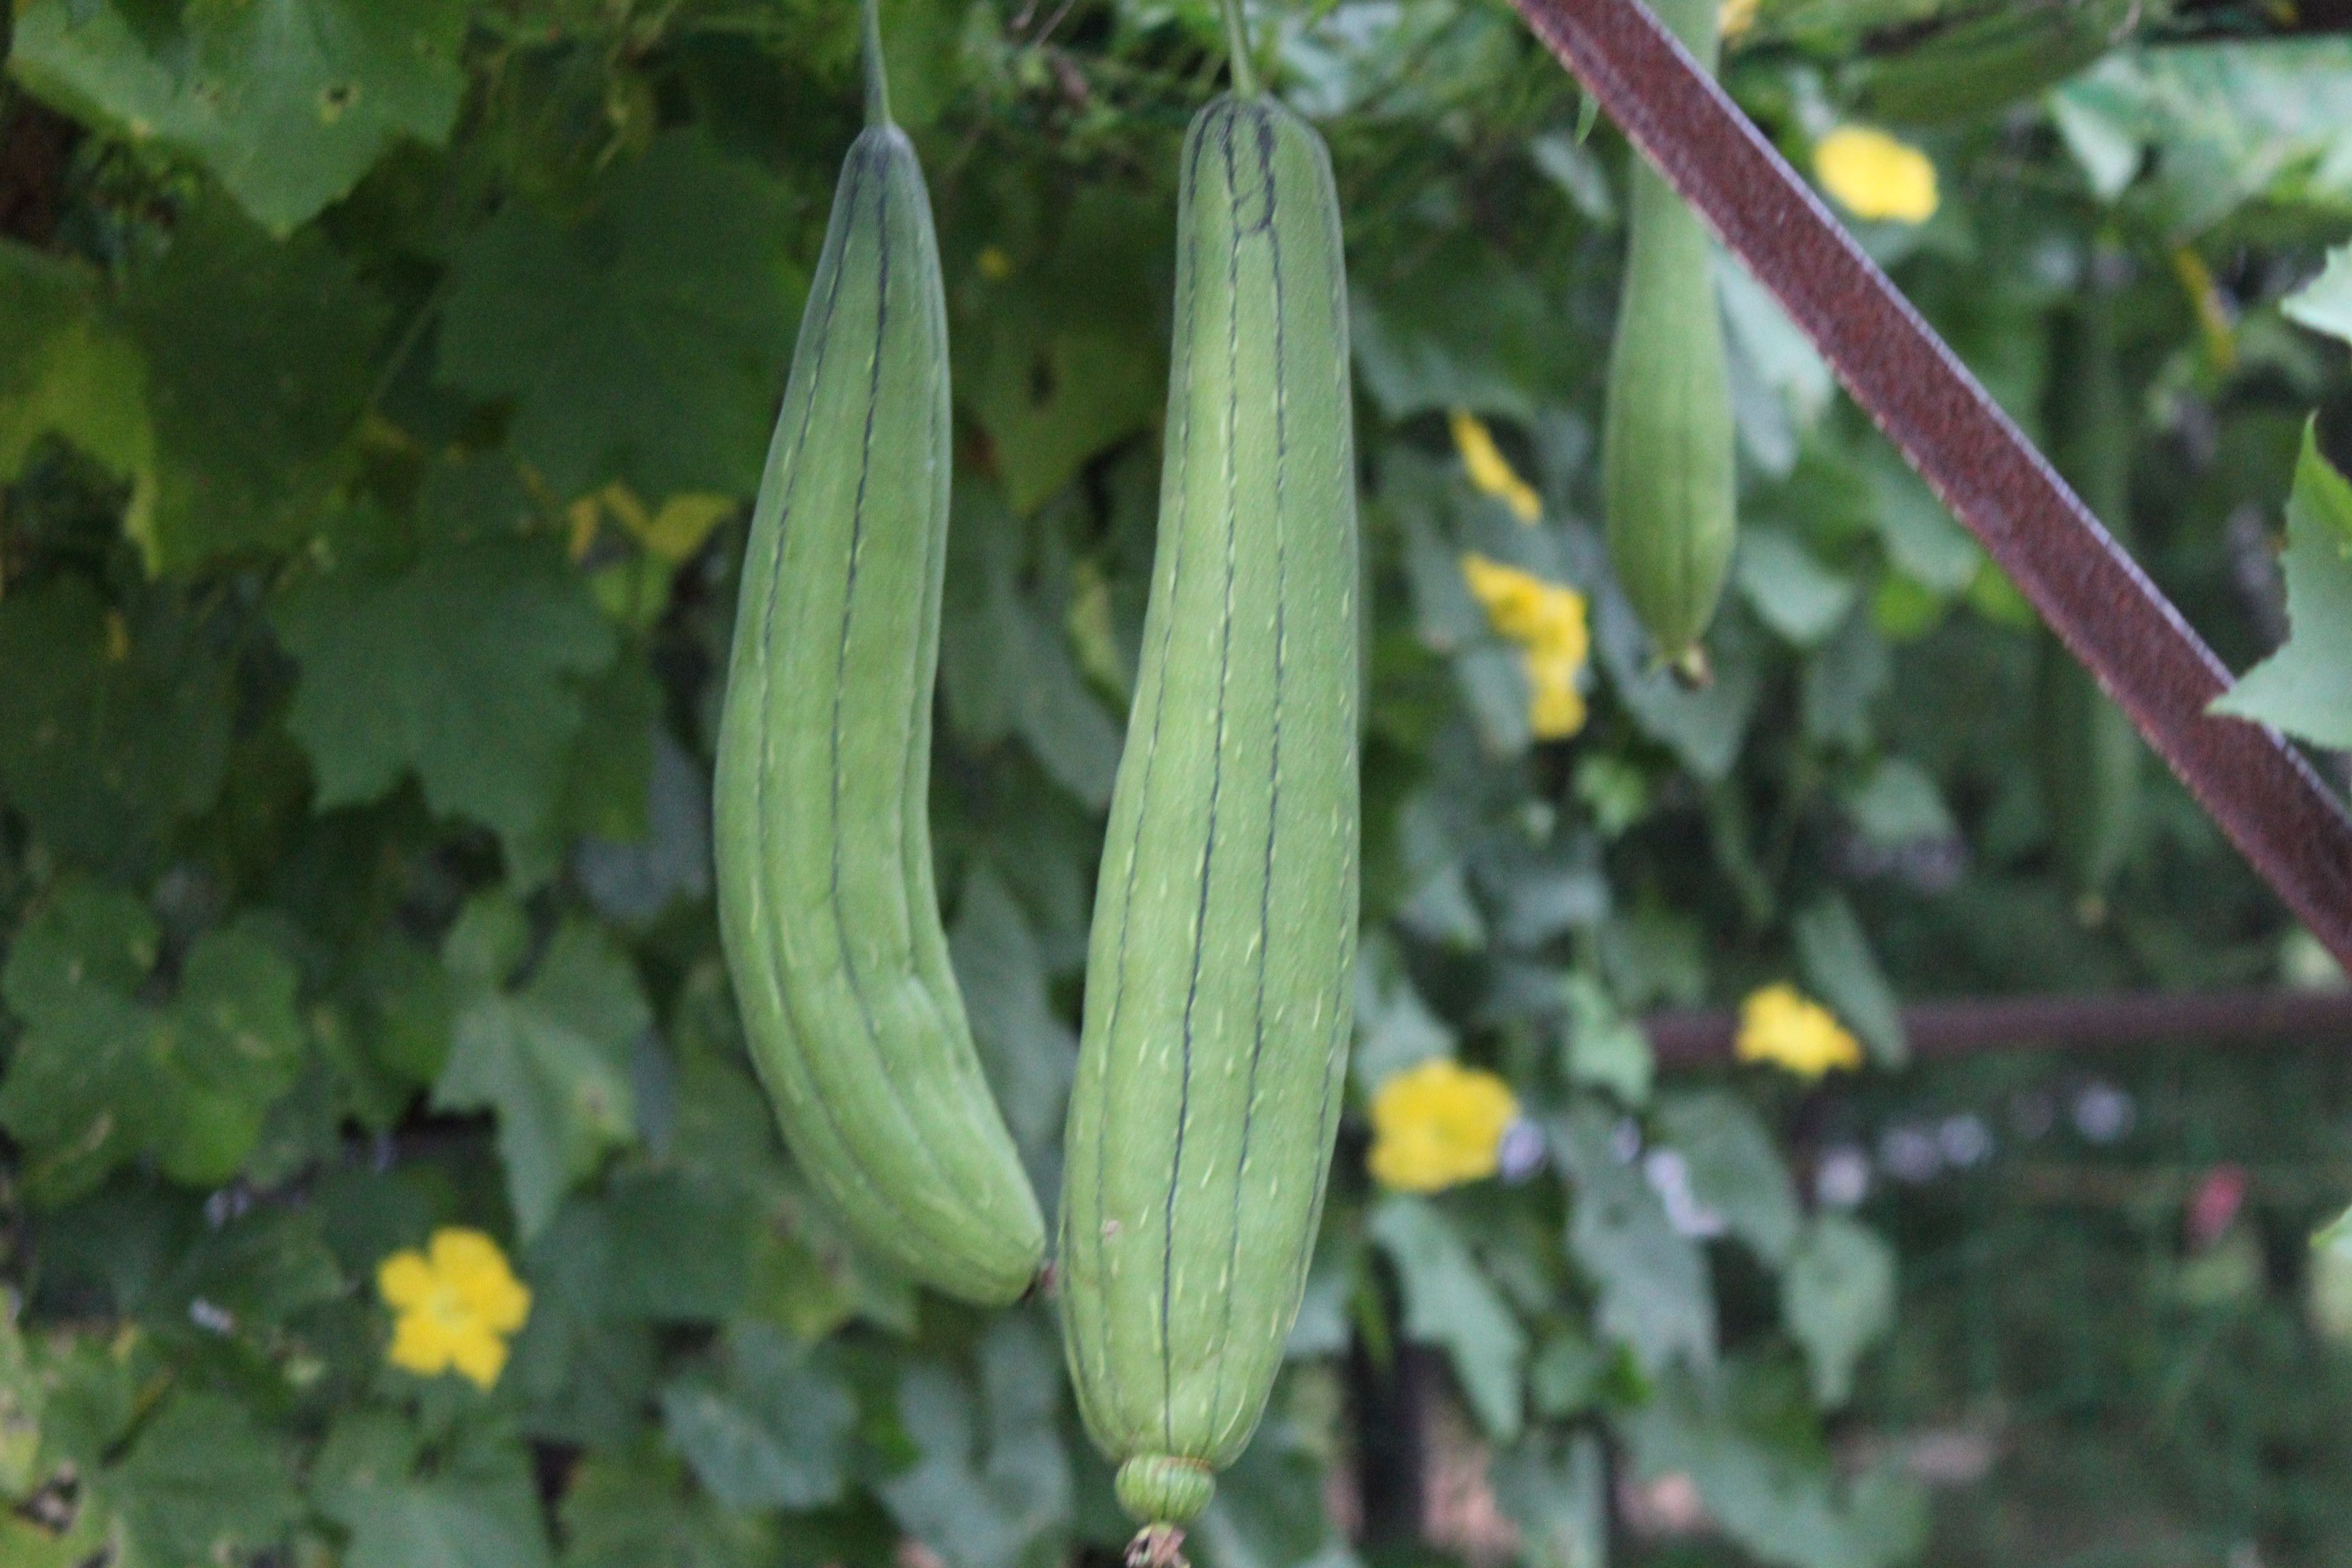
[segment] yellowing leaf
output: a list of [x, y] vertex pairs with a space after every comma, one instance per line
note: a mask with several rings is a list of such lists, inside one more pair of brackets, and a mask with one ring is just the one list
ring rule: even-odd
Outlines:
[[711, 531], [735, 511], [737, 503], [732, 498], [710, 493], [692, 492], [670, 497], [638, 532], [641, 540], [651, 552], [672, 563], [683, 561], [698, 552]]

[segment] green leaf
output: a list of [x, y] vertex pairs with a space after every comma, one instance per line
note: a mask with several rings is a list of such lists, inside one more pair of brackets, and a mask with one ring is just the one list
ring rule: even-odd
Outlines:
[[650, 1406], [656, 1375], [655, 1332], [650, 1324], [613, 1315], [613, 1281], [618, 1268], [614, 1232], [607, 1205], [575, 1196], [523, 1248], [520, 1271], [533, 1292], [530, 1318], [513, 1344], [513, 1357], [499, 1384], [522, 1405], [525, 1428], [533, 1436], [592, 1447], [637, 1425]]
[[2284, 565], [2292, 637], [2283, 648], [2249, 672], [2211, 705], [2210, 711], [2272, 725], [2321, 747], [2352, 747], [2352, 485], [2318, 450], [2315, 420], [2307, 426], [2288, 510], [2288, 543]]
[[1881, 1066], [1898, 1068], [1908, 1061], [1908, 1047], [1898, 999], [1879, 964], [1857, 917], [1843, 895], [1831, 891], [1797, 914], [1792, 929], [1799, 958], [1810, 984], [1861, 1037]]
[[350, 1286], [324, 1241], [321, 1218], [313, 1209], [262, 1208], [201, 1233], [163, 1278], [134, 1304], [142, 1316], [160, 1323], [184, 1323], [198, 1302], [226, 1316], [232, 1331], [250, 1334], [274, 1328], [302, 1310], [344, 1295]]
[[1648, 640], [1622, 590], [1612, 578], [1595, 599], [1595, 637], [1601, 658], [1620, 698], [1643, 732], [1670, 748], [1694, 775], [1712, 784], [1727, 777], [1737, 761], [1761, 694], [1761, 683], [1750, 643], [1755, 639], [1735, 620], [1720, 618], [1710, 635], [1716, 678], [1704, 689], [1687, 690], [1654, 658]]
[[900, 1526], [954, 1568], [1007, 1568], [1043, 1558], [1066, 1527], [1071, 1510], [1071, 1472], [1055, 1422], [1061, 1383], [1058, 1354], [1029, 1319], [999, 1317], [981, 1342], [979, 1398], [965, 1381], [934, 1362], [917, 1362], [907, 1369], [897, 1397], [900, 1423], [920, 1457], [913, 1467], [876, 1488]]
[[35, 93], [134, 142], [155, 142], [199, 161], [259, 222], [284, 235], [351, 190], [394, 141], [406, 136], [439, 143], [452, 128], [463, 84], [459, 58], [467, 16], [464, 0], [261, 0], [248, 4], [198, 3], [162, 14], [137, 0], [33, 0], [18, 8], [10, 68]]
[[242, 1404], [217, 1394], [198, 1393], [173, 1398], [148, 1421], [122, 1462], [106, 1474], [99, 1484], [120, 1512], [141, 1552], [141, 1561], [159, 1568], [208, 1568], [275, 1545], [302, 1511], [287, 1454], [280, 1440], [259, 1430]]
[[1841, 625], [1856, 602], [1857, 591], [1851, 580], [1822, 566], [1792, 534], [1767, 523], [1741, 530], [1736, 563], [1736, 581], [1748, 603], [1772, 629], [1788, 641], [1802, 648], [1818, 645]]
[[1164, 320], [1172, 244], [1171, 203], [1126, 179], [1085, 179], [1056, 199], [1051, 243], [1036, 257], [1015, 263], [1010, 277], [983, 282], [979, 310], [960, 315], [953, 335], [955, 395], [986, 435], [991, 458], [1013, 512], [1025, 517], [1063, 489], [1092, 457], [1154, 426], [1166, 395]]
[[197, 203], [181, 218], [161, 259], [130, 273], [121, 308], [145, 358], [159, 479], [151, 523], [134, 510], [130, 521], [152, 571], [182, 571], [227, 553], [292, 546], [314, 531], [321, 510], [354, 463], [351, 440], [367, 399], [386, 320], [382, 305], [317, 232], [307, 230], [279, 244], [216, 198]]
[[1438, 1207], [1416, 1196], [1393, 1193], [1382, 1198], [1367, 1217], [1366, 1229], [1395, 1266], [1404, 1299], [1404, 1331], [1409, 1339], [1443, 1345], [1482, 1427], [1499, 1443], [1515, 1441], [1522, 1426], [1521, 1378], [1528, 1347], [1526, 1333], [1481, 1269], [1472, 1253]]
[[0, 240], [0, 482], [17, 479], [34, 444], [46, 434], [58, 436], [133, 484], [129, 511], [134, 534], [149, 525], [155, 484], [153, 435], [147, 410], [145, 365], [137, 347], [105, 305], [96, 275], [13, 241]]
[[1800, 441], [1819, 421], [1833, 401], [1836, 382], [1813, 344], [1769, 293], [1726, 252], [1717, 251], [1712, 270], [1737, 375], [1749, 375], [1771, 399], [1771, 410], [1781, 431], [1778, 449], [1765, 450], [1747, 420], [1740, 428], [1752, 454], [1769, 470], [1784, 477], [1794, 464]]
[[1790, 1333], [1805, 1350], [1816, 1400], [1828, 1408], [1843, 1405], [1851, 1397], [1853, 1370], [1862, 1354], [1893, 1326], [1896, 1301], [1895, 1258], [1887, 1244], [1860, 1223], [1838, 1215], [1823, 1215], [1811, 1222], [1782, 1277], [1782, 1310]]
[[614, 1177], [606, 1203], [612, 1227], [614, 1251], [604, 1305], [614, 1314], [680, 1321], [716, 1321], [741, 1308], [749, 1288], [757, 1214], [748, 1194], [740, 1186], [704, 1172], [631, 1171]]
[[1567, 1436], [1541, 1433], [1496, 1458], [1494, 1477], [1495, 1491], [1506, 1515], [1519, 1528], [1530, 1568], [1606, 1568], [1609, 1529], [1607, 1468], [1598, 1437], [1588, 1431]]
[[176, 1180], [215, 1186], [237, 1172], [259, 1135], [263, 1110], [293, 1084], [306, 1041], [293, 1011], [296, 978], [286, 960], [248, 930], [207, 932], [190, 950], [177, 998], [162, 1006], [135, 999], [145, 975], [135, 965], [155, 956], [155, 930], [139, 905], [122, 895], [69, 883], [28, 922], [0, 983], [26, 1026], [0, 1089], [0, 1122], [27, 1148], [26, 1182], [40, 1201], [53, 1204], [88, 1191], [117, 1165], [141, 1153], [155, 1155]]
[[1983, 548], [1957, 521], [1923, 479], [1885, 442], [1874, 442], [1864, 448], [1864, 467], [1873, 503], [1869, 510], [1890, 560], [1899, 571], [1938, 598], [1948, 598], [1966, 589], [1984, 565]]
[[1725, 1089], [1708, 1089], [1675, 1094], [1662, 1099], [1656, 1116], [1663, 1139], [1685, 1158], [1692, 1196], [1715, 1213], [1766, 1262], [1777, 1266], [1786, 1261], [1797, 1238], [1801, 1217], [1790, 1177], [1763, 1125], [1746, 1103]]
[[1601, 983], [1589, 974], [1570, 973], [1561, 984], [1568, 1013], [1564, 1066], [1570, 1081], [1583, 1086], [1607, 1089], [1630, 1106], [1646, 1102], [1655, 1076], [1655, 1061], [1649, 1040], [1639, 1026], [1624, 1016]]
[[1360, 1560], [1331, 1522], [1323, 1502], [1328, 1461], [1304, 1422], [1271, 1415], [1234, 1466], [1217, 1478], [1217, 1491], [1208, 1510], [1196, 1521], [1185, 1542], [1188, 1553], [1196, 1551], [1204, 1568], [1360, 1568]]
[[628, 1067], [630, 1045], [652, 1019], [632, 967], [593, 927], [575, 921], [560, 927], [525, 985], [509, 992], [477, 978], [459, 1004], [449, 1060], [433, 1093], [436, 1107], [456, 1110], [494, 1109], [499, 1114], [498, 1143], [506, 1166], [508, 1190], [521, 1236], [530, 1237], [551, 1218], [565, 1190], [635, 1135], [635, 1105]]
[[304, 1046], [304, 1036], [295, 1013], [297, 975], [282, 956], [250, 927], [205, 933], [190, 950], [183, 968], [175, 1013], [175, 1054], [189, 1078], [201, 1089], [266, 1105], [292, 1086]]
[[1852, 615], [1824, 645], [1808, 653], [1803, 665], [1801, 700], [1805, 735], [1815, 743], [1862, 752], [1873, 740], [1872, 713], [1877, 700], [1893, 682], [1893, 663], [1886, 640], [1867, 611]]
[[1942, 840], [1955, 837], [1958, 827], [1934, 780], [1916, 763], [1902, 756], [1883, 758], [1858, 779], [1840, 787], [1840, 802], [1864, 837], [1878, 846], [1896, 849], [1924, 840]]
[[375, 799], [413, 771], [436, 812], [465, 816], [497, 829], [525, 873], [550, 869], [546, 837], [583, 710], [579, 680], [603, 670], [614, 657], [616, 639], [573, 572], [549, 544], [510, 540], [432, 552], [388, 580], [350, 567], [308, 578], [282, 597], [272, 612], [278, 630], [303, 669], [287, 722], [313, 762], [321, 806]]
[[2352, 342], [2352, 245], [2329, 250], [2323, 273], [2281, 302], [2284, 316], [2309, 329]]
[[2334, 37], [2210, 43], [2186, 49], [2142, 48], [2113, 54], [2053, 93], [2061, 124], [2074, 134], [2079, 156], [2084, 149], [2076, 126], [2086, 121], [2099, 128], [2089, 161], [2119, 171], [2152, 165], [2135, 195], [2136, 219], [2184, 241], [2256, 201], [2287, 206], [2305, 202], [2330, 216], [2341, 210], [2343, 161], [2352, 153], [2346, 82], [2352, 78], [2352, 45]]
[[1675, 1231], [1659, 1198], [1635, 1167], [1616, 1157], [1609, 1116], [1590, 1104], [1577, 1107], [1549, 1127], [1555, 1156], [1572, 1179], [1572, 1205], [1568, 1237], [1570, 1254], [1599, 1291], [1596, 1324], [1603, 1333], [1628, 1345], [1642, 1366], [1654, 1375], [1678, 1359], [1703, 1367], [1715, 1356], [1715, 1304], [1704, 1258], [1695, 1244]]
[[1576, 342], [1542, 281], [1518, 270], [1496, 248], [1464, 232], [1446, 244], [1431, 247], [1408, 274], [1357, 278], [1349, 292], [1354, 363], [1375, 404], [1391, 419], [1459, 407], [1529, 421], [1547, 396], [1560, 392], [1561, 367], [1573, 363]]
[[776, 1560], [775, 1532], [766, 1521], [728, 1512], [689, 1486], [678, 1460], [643, 1439], [625, 1450], [587, 1455], [574, 1473], [561, 1507], [566, 1543], [564, 1568], [763, 1568]]
[[687, 491], [750, 496], [757, 488], [799, 304], [807, 286], [785, 249], [792, 230], [783, 191], [757, 167], [719, 155], [694, 132], [662, 135], [641, 158], [612, 178], [595, 212], [569, 229], [517, 199], [464, 242], [453, 260], [438, 342], [438, 378], [477, 396], [515, 401], [509, 443], [563, 500], [619, 479], [653, 503]]
[[487, 1473], [461, 1471], [353, 1489], [346, 1505], [352, 1536], [344, 1568], [552, 1568], [553, 1561], [530, 1476], [518, 1457], [510, 1468]]
[[660, 1400], [664, 1428], [704, 1487], [726, 1507], [741, 1513], [775, 1508], [804, 1511], [836, 1501], [845, 1487], [845, 1451], [858, 1412], [847, 1390], [807, 1348], [762, 1324], [740, 1323], [730, 1329], [725, 1346], [723, 1380], [694, 1375], [665, 1388]]
[[950, 715], [960, 735], [983, 746], [1017, 732], [1054, 781], [1093, 812], [1108, 807], [1123, 732], [1085, 684], [1060, 617], [1021, 581], [1026, 529], [992, 486], [960, 485], [950, 542], [950, 562], [942, 613], [942, 679]]
[[967, 877], [949, 939], [953, 963], [991, 1089], [1040, 1192], [1059, 1189], [1061, 1141], [1067, 1097], [1076, 1070], [1077, 1037], [1052, 1006], [1043, 959], [1025, 916], [1000, 879], [983, 865]]
[[5, 968], [0, 968], [0, 993], [21, 1019], [36, 1024], [58, 1016], [89, 996], [126, 994], [138, 987], [157, 961], [161, 932], [143, 903], [126, 891], [68, 880], [27, 921], [10, 945]]
[[1916, 1487], [1873, 1473], [1849, 1489], [1840, 1488], [1825, 1457], [1815, 1451], [1797, 1451], [1742, 1421], [1721, 1389], [1703, 1393], [1677, 1377], [1648, 1402], [1616, 1422], [1641, 1475], [1653, 1479], [1676, 1473], [1689, 1477], [1725, 1532], [1761, 1562], [1780, 1568], [1886, 1568], [1913, 1560], [1925, 1543], [1925, 1500]]
[[1456, 1042], [1454, 1031], [1428, 1006], [1406, 973], [1393, 942], [1384, 931], [1367, 929], [1361, 943], [1356, 978], [1355, 1042], [1349, 1066], [1359, 1089], [1368, 1097], [1391, 1077], [1430, 1058], [1454, 1055]]
[[207, 808], [220, 792], [226, 766], [234, 699], [228, 667], [197, 626], [173, 602], [158, 595], [138, 610], [135, 622], [116, 612], [79, 576], [59, 576], [0, 596], [0, 667], [11, 674], [0, 686], [0, 797], [22, 812], [36, 837], [65, 857], [122, 869], [148, 862], [170, 826]]

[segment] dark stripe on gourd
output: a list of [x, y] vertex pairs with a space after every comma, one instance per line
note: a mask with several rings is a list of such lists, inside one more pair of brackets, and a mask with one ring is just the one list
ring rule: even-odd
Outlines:
[[721, 929], [754, 1059], [797, 1163], [860, 1243], [923, 1283], [977, 1302], [1007, 1302], [1029, 1289], [1043, 1260], [1043, 1219], [981, 1071], [939, 921], [928, 820], [930, 719], [948, 510], [950, 437], [944, 304], [927, 193], [910, 142], [883, 117], [860, 135], [846, 159], [752, 524], [723, 720], [715, 802]]
[[1178, 289], [1160, 543], [1128, 748], [1118, 774], [1090, 947], [1085, 1032], [1070, 1115], [1063, 1216], [1063, 1305], [1073, 1376], [1089, 1431], [1122, 1468], [1121, 1498], [1144, 1517], [1179, 1523], [1208, 1500], [1207, 1473], [1236, 1457], [1261, 1415], [1299, 1298], [1320, 1206], [1348, 1031], [1356, 911], [1356, 558], [1351, 417], [1339, 221], [1326, 153], [1311, 129], [1270, 98], [1244, 93], [1204, 108], [1187, 134], [1180, 191]]
[[[1696, 675], [1705, 668], [1697, 646], [1723, 592], [1734, 549], [1736, 479], [1729, 385], [1707, 234], [1694, 213], [1645, 159], [1632, 159], [1626, 270], [1607, 384], [1602, 458], [1608, 548], [1614, 571], [1662, 658]], [[1653, 10], [1710, 73], [1717, 55], [1717, 0], [1651, 0]]]

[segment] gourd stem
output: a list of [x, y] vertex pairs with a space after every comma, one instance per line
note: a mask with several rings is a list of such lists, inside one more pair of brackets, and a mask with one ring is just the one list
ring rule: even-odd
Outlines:
[[1260, 89], [1250, 50], [1247, 30], [1242, 9], [1242, 0], [1222, 0], [1227, 33], [1233, 90], [1236, 96], [1248, 97], [1256, 95]]
[[861, 0], [866, 121], [869, 126], [886, 126], [891, 123], [887, 81], [883, 60], [877, 0]]

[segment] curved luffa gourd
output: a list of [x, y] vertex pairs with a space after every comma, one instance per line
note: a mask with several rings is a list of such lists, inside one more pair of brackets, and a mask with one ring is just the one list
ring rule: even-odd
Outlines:
[[749, 540], [719, 752], [714, 815], [722, 936], [756, 1064], [795, 1160], [860, 1243], [925, 1284], [980, 1304], [1012, 1301], [1029, 1289], [1042, 1267], [1043, 1217], [980, 1068], [940, 922], [927, 811], [931, 718], [951, 461], [948, 352], [939, 258], [924, 180], [910, 142], [888, 118], [869, 5], [869, 124], [849, 151], [812, 289]]

